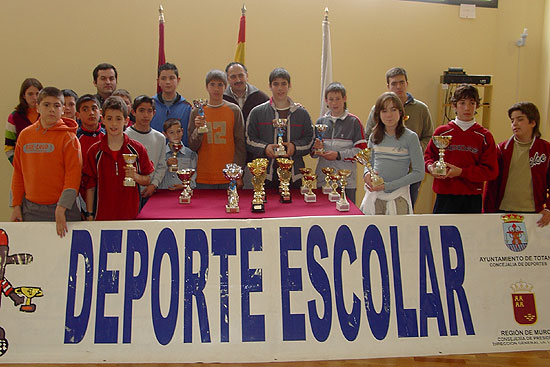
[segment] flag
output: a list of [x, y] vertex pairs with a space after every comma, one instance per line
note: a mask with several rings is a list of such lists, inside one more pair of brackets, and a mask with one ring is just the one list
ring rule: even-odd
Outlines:
[[238, 62], [244, 65], [245, 63], [245, 32], [246, 20], [245, 16], [246, 8], [244, 4], [242, 10], [241, 8], [241, 13], [239, 29], [238, 40], [237, 48], [235, 54], [234, 61]]
[[[166, 63], [165, 53], [164, 40], [164, 14], [162, 5], [160, 5], [159, 8], [159, 39], [158, 62], [158, 67]], [[161, 89], [157, 84], [157, 93], [161, 93]]]
[[325, 14], [324, 19], [322, 23], [322, 44], [321, 67], [321, 89], [320, 116], [324, 116], [328, 109], [325, 102], [324, 93], [326, 88], [332, 81], [332, 60], [331, 49], [330, 30], [328, 18], [328, 8], [325, 8]]

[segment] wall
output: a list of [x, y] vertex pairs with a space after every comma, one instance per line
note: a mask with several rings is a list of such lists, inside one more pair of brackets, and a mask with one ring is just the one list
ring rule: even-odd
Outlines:
[[[510, 134], [505, 110], [516, 100], [517, 50], [515, 43], [525, 26], [530, 29], [527, 45], [521, 49], [519, 97], [547, 107], [548, 97], [543, 101], [539, 84], [543, 71], [548, 89], [548, 66], [542, 66], [542, 53], [548, 65], [548, 29], [544, 35], [546, 46], [542, 47], [544, 18], [548, 22], [548, 7], [544, 0], [500, 0], [498, 9], [477, 8], [477, 19], [467, 20], [458, 18], [459, 7], [454, 6], [393, 0], [328, 0], [322, 3], [312, 0], [293, 1], [287, 0], [274, 1], [248, 0], [246, 59], [252, 83], [266, 91], [268, 74], [274, 67], [285, 66], [292, 76], [291, 96], [306, 107], [315, 119], [319, 110], [321, 26], [325, 5], [330, 9], [334, 79], [347, 85], [349, 109], [365, 121], [377, 96], [385, 90], [384, 72], [392, 66], [401, 65], [410, 73], [410, 92], [428, 104], [435, 118], [439, 75], [450, 66], [461, 66], [470, 74], [493, 74], [494, 85], [492, 129], [497, 140], [502, 140]], [[21, 81], [28, 76], [37, 77], [43, 84], [74, 89], [80, 94], [94, 91], [90, 70], [99, 62], [110, 62], [119, 69], [119, 87], [128, 89], [133, 95], [155, 93], [158, 28], [158, 2], [138, 0], [80, 2], [59, 0], [47, 2], [29, 0], [24, 2], [2, 2], [0, 16], [1, 47], [4, 52], [0, 116], [7, 116], [15, 106]], [[182, 72], [181, 93], [189, 99], [205, 97], [204, 76], [210, 68], [222, 68], [234, 57], [241, 1], [208, 0], [197, 2], [165, 0], [167, 61], [176, 63]], [[11, 168], [6, 159], [0, 159], [0, 171], [6, 173], [0, 185], [0, 221], [9, 219], [8, 197]], [[429, 204], [424, 204], [421, 211], [429, 211]]]

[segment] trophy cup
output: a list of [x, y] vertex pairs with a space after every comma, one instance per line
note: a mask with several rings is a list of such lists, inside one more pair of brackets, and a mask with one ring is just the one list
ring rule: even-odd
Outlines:
[[[176, 159], [177, 161], [177, 153], [183, 148], [183, 144], [180, 142], [169, 142], [169, 146], [171, 151], [172, 151], [172, 158]], [[178, 165], [176, 161], [176, 164], [173, 164], [169, 166], [169, 172], [177, 172], [178, 170]]]
[[40, 287], [19, 287], [14, 290], [16, 294], [25, 296], [26, 298], [24, 304], [20, 306], [20, 311], [25, 312], [34, 312], [36, 309], [36, 304], [31, 303], [33, 297], [42, 297], [43, 293]]
[[287, 126], [287, 119], [282, 119], [278, 118], [280, 119], [274, 119], [273, 121], [273, 125], [276, 129], [277, 135], [277, 145], [278, 145], [274, 150], [275, 157], [276, 156], [282, 156], [286, 155], [286, 150], [284, 145], [283, 144], [283, 137], [285, 130]]
[[[122, 155], [127, 167], [132, 167], [134, 163], [135, 163], [137, 159], [137, 155], [135, 154], [122, 154]], [[133, 178], [128, 176], [125, 176], [123, 183], [124, 186], [130, 187], [134, 187], [137, 185], [136, 184]]]
[[182, 169], [177, 171], [177, 177], [181, 180], [183, 185], [183, 189], [179, 197], [179, 204], [190, 204], [190, 202], [193, 191], [190, 186], [190, 181], [192, 177], [195, 173], [195, 169]]
[[365, 148], [357, 153], [354, 157], [354, 160], [361, 164], [365, 166], [367, 170], [370, 174], [371, 180], [371, 186], [376, 187], [384, 184], [384, 179], [374, 172], [371, 163], [371, 158], [372, 150], [369, 148]]
[[334, 174], [334, 168], [330, 167], [323, 167], [321, 170], [322, 172], [325, 176], [325, 184], [322, 188], [323, 195], [324, 194], [329, 194], [332, 190], [330, 182], [331, 182], [330, 177], [330, 175]]
[[302, 175], [300, 191], [302, 195], [308, 192], [308, 189], [306, 185], [306, 181], [305, 177], [307, 174], [311, 174], [312, 170], [309, 168], [300, 168], [299, 170]]
[[447, 164], [444, 160], [444, 153], [445, 149], [449, 146], [452, 136], [446, 135], [448, 136], [432, 136], [432, 140], [434, 144], [439, 150], [439, 160], [434, 163], [432, 167], [432, 172], [437, 175], [444, 176], [447, 174]]
[[278, 165], [277, 172], [280, 183], [279, 187], [280, 195], [280, 203], [291, 203], [292, 199], [291, 200], [291, 195], [289, 187], [290, 187], [290, 181], [292, 177], [291, 169], [294, 162], [293, 160], [286, 158], [277, 158], [276, 160]]
[[346, 197], [345, 189], [347, 185], [347, 177], [351, 176], [351, 171], [346, 169], [340, 169], [342, 170], [338, 170], [338, 177], [341, 187], [341, 193], [340, 198], [336, 205], [337, 210], [340, 211], [349, 211], [350, 209], [350, 205]]
[[264, 158], [257, 158], [247, 164], [248, 167], [252, 175], [251, 181], [253, 186], [252, 212], [265, 212], [264, 204], [265, 202], [265, 189], [264, 184], [266, 177], [266, 173], [268, 162], [268, 160]]
[[237, 191], [237, 185], [236, 181], [242, 177], [243, 173], [242, 168], [238, 165], [234, 163], [226, 164], [226, 168], [222, 170], [225, 178], [230, 181], [228, 191], [227, 189], [228, 197], [228, 203], [225, 207], [227, 213], [237, 213], [241, 210], [238, 205], [239, 203], [239, 197]]
[[316, 175], [311, 173], [306, 173], [305, 176], [305, 184], [307, 191], [304, 195], [304, 201], [307, 202], [316, 202], [316, 194], [312, 191], [314, 187], [314, 184], [316, 179]]
[[331, 202], [338, 202], [340, 199], [340, 195], [337, 190], [338, 189], [338, 185], [339, 177], [337, 173], [331, 173], [329, 177], [330, 181], [331, 189], [331, 191], [328, 195], [328, 200]]
[[[321, 142], [323, 140], [324, 134], [328, 127], [328, 125], [324, 124], [316, 124], [315, 126], [316, 134], [317, 140], [318, 138]], [[325, 153], [324, 147], [320, 148], [322, 149], [315, 149], [314, 152], [316, 154], [321, 154]]]
[[[207, 100], [204, 100], [201, 99], [197, 100], [193, 100], [193, 104], [194, 106], [198, 111], [198, 115], [202, 117], [206, 116], [205, 115], [204, 111], [204, 107], [207, 103]], [[203, 134], [208, 132], [208, 128], [206, 122], [205, 120], [203, 125], [197, 128], [197, 132], [200, 134]]]

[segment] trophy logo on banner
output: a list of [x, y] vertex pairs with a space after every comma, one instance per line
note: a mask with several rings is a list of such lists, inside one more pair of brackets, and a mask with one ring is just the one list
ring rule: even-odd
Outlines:
[[[122, 154], [124, 160], [127, 168], [133, 167], [133, 166], [137, 159], [137, 155], [135, 154]], [[132, 177], [126, 175], [123, 182], [123, 185], [127, 187], [135, 187], [136, 183]]]
[[376, 187], [384, 184], [384, 179], [376, 173], [372, 167], [371, 162], [372, 149], [368, 148], [365, 148], [360, 151], [354, 156], [354, 160], [362, 165], [366, 167], [367, 170], [370, 174], [372, 187]]
[[178, 178], [182, 181], [183, 189], [179, 197], [179, 204], [190, 204], [193, 191], [190, 185], [191, 179], [195, 173], [195, 169], [188, 168], [186, 169], [182, 169], [177, 171]]
[[[176, 159], [177, 161], [177, 155], [179, 151], [183, 148], [183, 145], [180, 140], [180, 142], [169, 142], [169, 146], [172, 153], [172, 158]], [[169, 166], [169, 172], [177, 172], [178, 170], [178, 165], [176, 160], [176, 163]]]
[[[194, 106], [197, 110], [200, 117], [205, 117], [204, 106], [209, 102], [206, 100], [201, 99], [197, 100], [193, 100], [193, 104]], [[204, 120], [204, 124], [201, 126], [197, 128], [197, 132], [201, 134], [208, 133], [208, 128], [206, 120]]]
[[[320, 124], [316, 124], [315, 127], [316, 132], [316, 136], [319, 141], [323, 142], [323, 138], [328, 126], [327, 124], [322, 123]], [[316, 154], [324, 154], [325, 152], [325, 150], [323, 146], [321, 149], [315, 149], [314, 152]]]
[[503, 227], [504, 241], [509, 250], [516, 252], [524, 251], [528, 244], [527, 233], [527, 229], [524, 222], [524, 216], [517, 214], [508, 214], [500, 216], [503, 221]]
[[511, 285], [514, 316], [517, 323], [524, 325], [534, 324], [537, 320], [537, 314], [535, 302], [535, 297], [532, 291], [533, 287], [534, 286], [521, 280]]
[[290, 183], [292, 176], [291, 172], [294, 161], [290, 159], [286, 158], [277, 158], [276, 160], [278, 165], [277, 172], [280, 183], [279, 185], [280, 197], [280, 203], [291, 203]]
[[275, 156], [279, 156], [277, 157], [283, 156], [287, 154], [286, 151], [285, 147], [283, 144], [283, 138], [285, 131], [287, 128], [287, 119], [278, 118], [273, 120], [273, 126], [275, 127], [277, 136], [277, 147], [275, 147], [274, 152]]
[[445, 148], [447, 148], [451, 142], [452, 136], [448, 135], [449, 136], [432, 136], [432, 140], [434, 144], [439, 150], [439, 160], [434, 163], [432, 169], [433, 173], [437, 175], [444, 176], [447, 174], [447, 164], [444, 160], [444, 156]]
[[264, 202], [266, 202], [265, 185], [266, 173], [268, 165], [268, 159], [264, 158], [257, 158], [247, 164], [248, 168], [252, 175], [251, 181], [253, 188], [252, 212], [265, 212]]
[[239, 196], [237, 192], [237, 181], [242, 177], [243, 173], [242, 168], [238, 165], [234, 163], [229, 163], [231, 164], [226, 164], [226, 168], [222, 170], [225, 178], [229, 181], [229, 187], [227, 191], [228, 195], [228, 203], [225, 207], [227, 213], [237, 213], [240, 211], [239, 204]]

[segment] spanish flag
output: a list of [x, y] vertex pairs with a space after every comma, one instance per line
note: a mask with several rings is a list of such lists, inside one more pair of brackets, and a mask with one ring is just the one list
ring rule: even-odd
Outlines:
[[[164, 25], [165, 21], [164, 18], [164, 11], [162, 5], [160, 5], [159, 8], [159, 38], [158, 61], [158, 67], [165, 64], [166, 62], [165, 54], [164, 39]], [[157, 85], [157, 93], [161, 92], [160, 86]]]
[[236, 49], [234, 61], [238, 62], [244, 65], [245, 63], [245, 32], [246, 20], [245, 16], [246, 8], [243, 4], [243, 8], [241, 10], [240, 24], [239, 29], [237, 49]]

